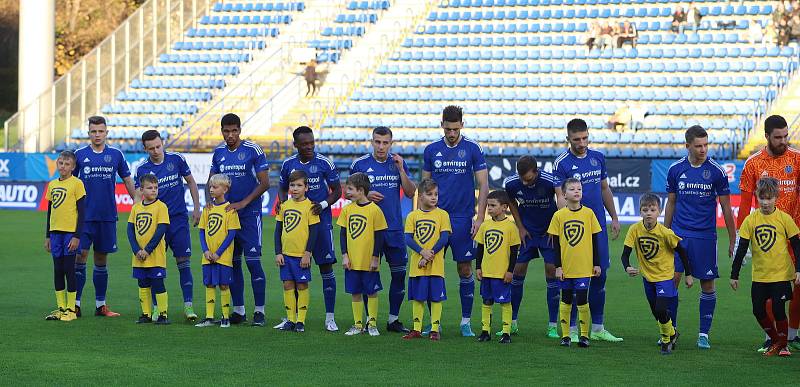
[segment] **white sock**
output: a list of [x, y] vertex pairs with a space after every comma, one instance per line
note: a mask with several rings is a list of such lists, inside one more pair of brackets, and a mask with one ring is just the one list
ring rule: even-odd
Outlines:
[[708, 335], [704, 333], [699, 333], [699, 337], [703, 337], [708, 338]]
[[330, 321], [334, 320], [334, 313], [326, 313], [326, 321]]
[[192, 307], [193, 305], [193, 303], [191, 302], [185, 302], [184, 305], [186, 307]]
[[106, 303], [105, 301], [100, 301], [96, 300], [96, 308], [99, 308], [107, 304]]
[[765, 335], [765, 340], [771, 340], [770, 336], [766, 334]]
[[263, 314], [264, 314], [264, 308], [266, 308], [262, 305], [263, 306], [255, 306], [255, 312], [259, 312]]
[[389, 314], [391, 315], [388, 315], [388, 321], [386, 321], [390, 324], [398, 320], [398, 316]]
[[81, 302], [80, 300], [76, 300], [76, 306], [79, 307], [81, 306]]
[[592, 332], [601, 332], [605, 330], [604, 325], [602, 324], [592, 324], [591, 329]]
[[578, 331], [576, 326], [571, 326], [570, 329], [570, 335], [577, 335], [577, 333]]
[[513, 321], [512, 319], [512, 324], [518, 324], [518, 321], [514, 319]]
[[788, 331], [788, 335], [787, 339], [791, 341], [797, 338], [798, 329], [793, 328], [789, 328]]
[[470, 324], [471, 320], [471, 318], [466, 318], [462, 317], [461, 321], [461, 325]]
[[553, 327], [553, 328], [557, 327], [557, 323], [555, 322], [549, 322], [548, 325], [548, 327]]
[[244, 306], [234, 306], [233, 308], [233, 312], [242, 315], [246, 315], [246, 311]]

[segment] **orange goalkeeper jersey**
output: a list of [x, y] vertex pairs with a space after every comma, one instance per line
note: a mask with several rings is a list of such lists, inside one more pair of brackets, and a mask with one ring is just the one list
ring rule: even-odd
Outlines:
[[[797, 204], [798, 198], [798, 182], [800, 182], [800, 150], [789, 147], [785, 153], [776, 157], [770, 156], [767, 151], [763, 149], [752, 155], [745, 163], [740, 179], [740, 191], [745, 192], [755, 193], [758, 179], [767, 176], [778, 179], [780, 187], [780, 193], [776, 203], [777, 208], [791, 215], [797, 224], [800, 217], [798, 212], [800, 208]], [[740, 211], [747, 205], [743, 202], [740, 206]]]

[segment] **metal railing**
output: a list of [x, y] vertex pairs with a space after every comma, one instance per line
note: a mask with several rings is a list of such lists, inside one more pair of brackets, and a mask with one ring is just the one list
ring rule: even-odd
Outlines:
[[[787, 64], [786, 69], [775, 72], [777, 79], [776, 85], [765, 88], [765, 98], [754, 102], [754, 112], [748, 126], [747, 124], [743, 130], [743, 135], [739, 142], [739, 148], [735, 150], [734, 157], [738, 156], [739, 151], [745, 147], [750, 138], [753, 131], [760, 126], [766, 114], [770, 113], [774, 105], [797, 74], [798, 60], [800, 60], [800, 53], [793, 57], [787, 58]], [[799, 118], [795, 116], [795, 120], [789, 126], [790, 128], [794, 127], [794, 123]], [[792, 134], [790, 130], [790, 136], [789, 140], [791, 140]]]
[[146, 67], [157, 62], [159, 55], [166, 52], [175, 41], [181, 40], [189, 27], [196, 27], [199, 18], [208, 13], [212, 0], [148, 0], [113, 32], [53, 84], [50, 88], [31, 103], [23, 107], [4, 123], [5, 135], [4, 150], [34, 152], [44, 151], [67, 139], [72, 129], [85, 126], [87, 118], [98, 113], [103, 104], [113, 101], [117, 93], [127, 87], [133, 79], [141, 75]]

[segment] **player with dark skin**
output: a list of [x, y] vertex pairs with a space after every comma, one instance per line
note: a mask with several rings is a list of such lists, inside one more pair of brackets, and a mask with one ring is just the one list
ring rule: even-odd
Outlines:
[[[259, 184], [250, 194], [240, 201], [230, 203], [226, 208], [227, 211], [237, 211], [245, 207], [254, 200], [260, 197], [266, 192], [269, 187], [269, 176], [267, 171], [259, 171], [256, 175]], [[242, 141], [240, 137], [241, 129], [238, 125], [223, 125], [221, 131], [225, 142], [229, 150], [235, 150], [240, 146]], [[208, 190], [210, 186], [209, 182], [213, 173], [210, 173], [206, 188], [206, 197], [210, 199], [211, 195]], [[213, 207], [211, 201], [207, 200], [206, 205], [207, 209]]]

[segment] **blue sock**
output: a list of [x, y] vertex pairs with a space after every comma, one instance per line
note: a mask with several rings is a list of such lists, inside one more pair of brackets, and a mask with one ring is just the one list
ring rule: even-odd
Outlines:
[[699, 302], [699, 313], [700, 315], [699, 330], [701, 334], [708, 335], [711, 327], [716, 304], [716, 292], [706, 293], [701, 291]]
[[390, 266], [391, 274], [391, 282], [389, 292], [389, 314], [395, 316], [399, 316], [400, 309], [405, 295], [405, 285], [406, 269], [405, 265], [400, 266]]
[[474, 281], [474, 277], [471, 273], [469, 277], [460, 277], [460, 286], [459, 286], [462, 311], [462, 318], [471, 318], [474, 296], [474, 292], [475, 286]]
[[677, 321], [679, 301], [679, 296], [674, 296], [676, 297], [672, 297], [669, 301], [669, 305], [668, 310], [672, 323], [673, 327], [677, 327]]
[[86, 281], [86, 263], [76, 263], [75, 266], [77, 286], [76, 291], [76, 301], [81, 301], [82, 292], [84, 288]]
[[241, 257], [235, 258], [233, 260], [233, 275], [232, 282], [230, 286], [233, 307], [244, 307], [244, 276], [243, 274]]
[[524, 286], [525, 276], [514, 275], [512, 279], [511, 286], [512, 284], [511, 291], [512, 317], [512, 320], [517, 320], [520, 306], [523, 296], [523, 290]]
[[179, 273], [180, 279], [180, 285], [182, 290], [183, 298], [185, 303], [192, 302], [193, 298], [193, 278], [191, 270], [191, 263], [189, 260], [182, 262], [177, 265]]
[[93, 283], [95, 288], [96, 294], [96, 301], [103, 302], [106, 300], [106, 295], [108, 283], [108, 274], [106, 266], [101, 266], [95, 265], [93, 269]]
[[560, 288], [558, 280], [553, 278], [554, 279], [546, 279], [547, 284], [547, 288], [546, 292], [547, 296], [547, 303], [549, 319], [548, 323], [557, 323], [558, 319], [560, 299], [560, 293], [559, 295]]
[[323, 293], [325, 308], [326, 313], [330, 313], [333, 314], [335, 309], [336, 295], [336, 281], [335, 274], [332, 269], [328, 272], [319, 272], [322, 278], [323, 284]]
[[246, 264], [250, 273], [255, 305], [257, 307], [262, 307], [265, 305], [266, 291], [266, 285], [265, 274], [262, 267], [260, 257], [246, 257]]
[[606, 269], [603, 269], [600, 276], [591, 278], [588, 296], [588, 303], [589, 301], [592, 324], [602, 325], [604, 322], [604, 309], [606, 298], [606, 291], [605, 287], [607, 276]]

